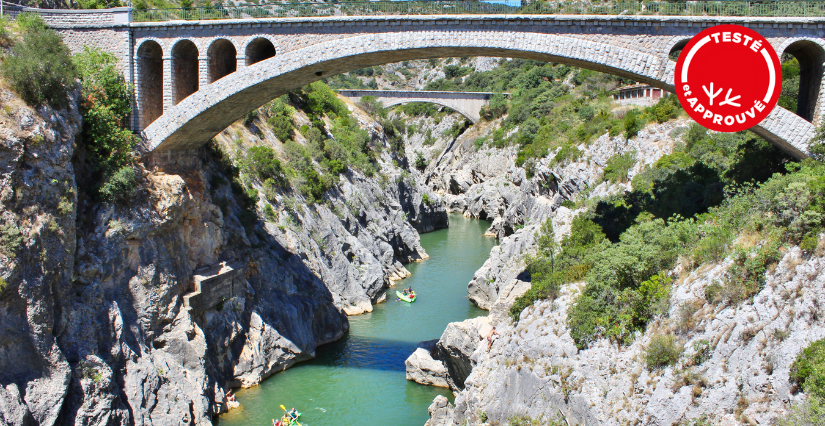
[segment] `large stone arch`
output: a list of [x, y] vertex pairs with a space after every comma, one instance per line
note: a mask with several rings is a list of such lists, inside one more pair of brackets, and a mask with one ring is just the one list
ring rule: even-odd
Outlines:
[[401, 100], [395, 100], [385, 103], [384, 106], [388, 108], [393, 106], [411, 103], [429, 103], [449, 108], [460, 114], [474, 123], [478, 121], [479, 119], [478, 111], [471, 111], [460, 106], [461, 105], [434, 99], [405, 99]]
[[[672, 91], [675, 65], [665, 54], [654, 54], [563, 35], [527, 32], [487, 31], [470, 31], [447, 35], [432, 31], [412, 32], [365, 35], [325, 42], [279, 55], [243, 69], [187, 99], [143, 131], [152, 150], [159, 151], [197, 148], [250, 111], [287, 92], [328, 76], [370, 66], [407, 60], [457, 56], [486, 56], [515, 57], [561, 63], [613, 74]], [[767, 119], [753, 130], [795, 157], [805, 157], [807, 142], [814, 133], [813, 125], [782, 108], [776, 108]]]
[[823, 81], [822, 77], [825, 72], [825, 50], [819, 40], [800, 38], [792, 38], [784, 42], [777, 51], [780, 55], [787, 54], [794, 56], [800, 63], [800, 76], [797, 115], [810, 122], [814, 123], [821, 113], [821, 105], [818, 104], [820, 97]]

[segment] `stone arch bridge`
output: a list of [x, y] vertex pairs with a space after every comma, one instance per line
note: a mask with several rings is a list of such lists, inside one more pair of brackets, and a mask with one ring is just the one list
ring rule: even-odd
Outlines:
[[496, 93], [487, 92], [428, 91], [392, 90], [375, 90], [359, 89], [357, 90], [338, 90], [339, 94], [356, 102], [360, 101], [362, 97], [370, 96], [381, 102], [384, 107], [388, 107], [413, 102], [421, 102], [432, 103], [451, 108], [476, 124], [480, 119], [480, 112], [482, 108], [490, 103], [490, 99]]
[[824, 111], [821, 90], [825, 49], [825, 18], [668, 16], [498, 15], [337, 16], [302, 18], [275, 18], [153, 22], [132, 22], [129, 9], [109, 9], [100, 11], [41, 11], [48, 24], [60, 32], [72, 50], [82, 50], [84, 45], [95, 45], [116, 54], [129, 80], [135, 83], [137, 96], [133, 127], [142, 134], [155, 154], [186, 155], [184, 151], [200, 147], [233, 122], [277, 96], [328, 76], [365, 67], [406, 60], [456, 56], [487, 56], [514, 57], [562, 63], [617, 75], [672, 91], [675, 63], [667, 57], [672, 51], [681, 49], [690, 37], [710, 26], [726, 23], [743, 25], [754, 29], [767, 38], [779, 54], [791, 54], [799, 60], [801, 68], [798, 115], [778, 106], [754, 131], [797, 158], [806, 157], [807, 146]]

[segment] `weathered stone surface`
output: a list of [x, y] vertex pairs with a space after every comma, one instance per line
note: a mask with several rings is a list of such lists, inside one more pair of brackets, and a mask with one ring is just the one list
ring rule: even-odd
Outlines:
[[0, 230], [3, 242], [0, 252], [0, 375], [0, 414], [10, 424], [26, 424], [49, 425], [55, 424], [68, 391], [71, 373], [70, 364], [56, 337], [63, 331], [58, 306], [73, 295], [69, 290], [72, 286], [72, 266], [75, 262], [75, 229], [77, 198], [77, 187], [71, 159], [74, 153], [74, 139], [80, 128], [80, 113], [72, 98], [68, 110], [56, 111], [46, 107], [37, 111], [27, 106], [10, 91], [1, 90], [0, 97], [7, 115], [0, 129]]
[[454, 426], [452, 419], [454, 408], [447, 398], [442, 395], [439, 395], [434, 399], [432, 404], [428, 408], [430, 418], [428, 420], [425, 424], [425, 426]]
[[[456, 424], [480, 424], [478, 413], [484, 412], [491, 422], [504, 422], [514, 415], [548, 419], [561, 414], [571, 423], [614, 425], [638, 421], [652, 425], [667, 425], [691, 421], [705, 415], [724, 425], [771, 424], [786, 412], [790, 403], [801, 399], [804, 395], [792, 393], [789, 380], [790, 366], [802, 349], [812, 342], [825, 337], [825, 320], [815, 312], [820, 308], [811, 300], [822, 300], [825, 294], [825, 259], [819, 256], [806, 257], [796, 246], [787, 250], [775, 270], [768, 272], [766, 286], [752, 301], [734, 305], [708, 303], [703, 295], [707, 286], [722, 279], [732, 260], [684, 273], [671, 292], [669, 316], [658, 319], [629, 345], [619, 345], [606, 339], [597, 341], [585, 350], [578, 350], [569, 334], [566, 315], [584, 283], [562, 286], [560, 297], [553, 301], [540, 301], [525, 310], [516, 325], [504, 317], [492, 320], [501, 334], [488, 353], [481, 344], [471, 356], [477, 364], [457, 397], [452, 421]], [[674, 334], [685, 351], [675, 366], [650, 371], [645, 363], [645, 352], [654, 334]], [[706, 360], [694, 364], [694, 343], [710, 342], [710, 352]]]
[[437, 344], [437, 348], [441, 360], [448, 370], [448, 382], [452, 389], [463, 389], [465, 380], [471, 372], [475, 364], [471, 356], [482, 340], [480, 329], [489, 322], [486, 318], [482, 317], [458, 322], [449, 323]]
[[405, 360], [406, 374], [406, 379], [421, 384], [449, 388], [448, 377], [448, 372], [446, 367], [441, 361], [438, 349], [436, 344], [438, 340], [427, 341], [421, 342], [413, 353]]

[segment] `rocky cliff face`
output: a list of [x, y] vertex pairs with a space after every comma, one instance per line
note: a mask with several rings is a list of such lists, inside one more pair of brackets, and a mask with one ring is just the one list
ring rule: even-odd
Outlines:
[[0, 94], [4, 106], [0, 128], [0, 226], [0, 342], [0, 418], [7, 424], [55, 424], [73, 375], [69, 361], [59, 345], [60, 325], [60, 305], [71, 293], [76, 242], [75, 229], [77, 190], [71, 159], [74, 152], [74, 141], [81, 125], [81, 117], [75, 103], [67, 111], [37, 110], [28, 107], [10, 91], [2, 90]]
[[[571, 424], [617, 425], [636, 422], [654, 425], [670, 425], [702, 418], [715, 424], [773, 424], [799, 396], [793, 394], [788, 381], [790, 366], [803, 347], [825, 336], [825, 327], [818, 314], [825, 289], [825, 260], [820, 256], [806, 257], [796, 246], [786, 252], [776, 269], [768, 275], [766, 287], [749, 302], [733, 306], [712, 304], [704, 299], [704, 288], [720, 279], [729, 266], [730, 260], [683, 273], [672, 293], [668, 318], [658, 320], [628, 346], [619, 346], [604, 339], [585, 350], [578, 350], [569, 334], [566, 322], [567, 312], [582, 284], [566, 285], [557, 300], [539, 302], [525, 311], [517, 325], [506, 319], [506, 310], [498, 311], [497, 331], [501, 333], [488, 352], [485, 342], [476, 346], [471, 356], [475, 366], [453, 408], [442, 401], [434, 401], [432, 425], [485, 424], [506, 424], [509, 419], [565, 419]], [[645, 363], [645, 351], [653, 335], [674, 334], [685, 350], [675, 366], [651, 370]]]
[[[249, 217], [212, 153], [203, 151], [188, 169], [165, 166], [139, 170], [140, 186], [125, 207], [88, 202], [79, 207], [72, 159], [81, 119], [75, 103], [66, 111], [34, 110], [4, 91], [5, 119], [0, 150], [2, 173], [0, 251], [0, 415], [4, 425], [87, 424], [211, 424], [213, 415], [225, 409], [225, 390], [231, 386], [252, 386], [274, 373], [313, 356], [316, 346], [338, 339], [348, 328], [347, 315], [371, 310], [394, 280], [409, 274], [402, 264], [427, 257], [416, 234], [446, 226], [447, 216], [436, 195], [424, 203], [425, 190], [385, 159], [385, 172], [371, 179], [352, 171], [342, 178], [326, 204], [307, 205], [302, 198], [284, 192], [278, 197], [279, 222]], [[243, 270], [234, 294], [200, 310], [187, 309], [183, 297], [193, 291], [193, 274], [224, 261]]]
[[[670, 273], [679, 278], [672, 289], [668, 314], [656, 320], [627, 347], [603, 339], [580, 351], [568, 333], [567, 312], [584, 283], [566, 284], [555, 301], [540, 301], [524, 311], [517, 325], [507, 315], [515, 299], [531, 287], [523, 259], [535, 251], [535, 233], [544, 219], [551, 217], [558, 240], [569, 231], [571, 221], [579, 211], [560, 206], [562, 200], [580, 201], [629, 189], [629, 184], [603, 182], [601, 176], [608, 159], [616, 153], [636, 152], [636, 164], [628, 171], [629, 178], [671, 151], [683, 122], [678, 121], [645, 127], [634, 140], [602, 137], [583, 149], [582, 158], [562, 166], [545, 160], [538, 162], [532, 180], [506, 159], [514, 157], [501, 150], [472, 148], [466, 143], [455, 143], [456, 155], [447, 152], [429, 171], [428, 184], [443, 194], [448, 207], [470, 216], [485, 217], [495, 221], [489, 232], [500, 237], [500, 244], [468, 285], [471, 300], [491, 313], [486, 317], [450, 324], [437, 344], [442, 364], [448, 369], [448, 381], [456, 393], [455, 406], [442, 397], [433, 400], [427, 425], [485, 425], [538, 423], [604, 425], [641, 424], [660, 425], [691, 424], [774, 424], [801, 395], [794, 395], [789, 384], [789, 369], [800, 350], [825, 335], [825, 325], [817, 314], [825, 287], [822, 238], [817, 256], [804, 255], [796, 246], [788, 249], [776, 269], [769, 271], [766, 287], [750, 301], [737, 305], [716, 304], [705, 300], [705, 287], [723, 279], [731, 260], [686, 271], [679, 267]], [[644, 357], [654, 335], [674, 335], [683, 352], [675, 366], [658, 369], [649, 368]], [[495, 155], [502, 156], [496, 165], [505, 164], [498, 175], [486, 174]], [[494, 326], [498, 334], [489, 350], [487, 337]], [[413, 364], [433, 361], [410, 357]]]
[[[577, 200], [620, 192], [628, 188], [629, 184], [603, 182], [602, 175], [607, 162], [613, 155], [635, 152], [636, 162], [628, 174], [629, 179], [663, 156], [672, 152], [673, 146], [679, 139], [678, 132], [688, 126], [687, 121], [677, 120], [667, 123], [650, 125], [629, 140], [619, 136], [612, 138], [605, 134], [590, 144], [579, 146], [583, 156], [571, 162], [554, 163], [552, 156], [538, 160], [529, 179], [525, 169], [515, 164], [516, 148], [477, 147], [474, 142], [479, 138], [489, 136], [500, 122], [481, 122], [473, 126], [454, 140], [437, 139], [430, 149], [444, 148], [443, 153], [435, 155], [421, 177], [434, 191], [442, 196], [449, 211], [462, 213], [466, 216], [493, 221], [487, 234], [498, 237], [501, 244], [491, 251], [490, 259], [478, 270], [468, 286], [470, 299], [481, 308], [489, 310], [498, 297], [499, 290], [524, 271], [524, 258], [535, 249], [534, 234], [544, 221], [551, 217], [559, 239], [568, 230], [575, 213], [561, 205], [564, 200]], [[408, 155], [428, 149], [419, 137], [408, 138]], [[461, 119], [453, 116], [453, 121]]]

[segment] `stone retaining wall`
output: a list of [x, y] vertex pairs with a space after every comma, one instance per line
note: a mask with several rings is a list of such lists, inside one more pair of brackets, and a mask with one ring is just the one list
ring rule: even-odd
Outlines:
[[224, 263], [195, 271], [193, 278], [194, 291], [184, 296], [184, 306], [191, 311], [192, 315], [196, 316], [223, 303], [233, 297], [243, 294], [246, 288], [246, 283], [243, 271], [237, 264], [230, 264]]

